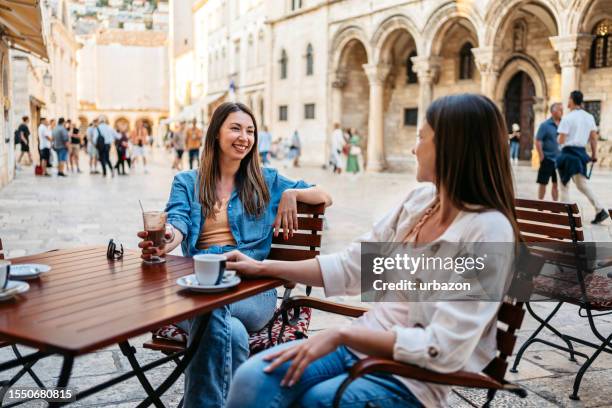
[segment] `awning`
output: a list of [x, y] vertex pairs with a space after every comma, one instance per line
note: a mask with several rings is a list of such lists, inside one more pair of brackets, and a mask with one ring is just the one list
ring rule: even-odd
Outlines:
[[12, 47], [27, 52], [32, 53], [47, 61], [48, 56], [43, 34], [42, 12], [40, 7], [39, 0], [0, 0], [0, 25], [4, 26], [3, 35], [8, 39]]

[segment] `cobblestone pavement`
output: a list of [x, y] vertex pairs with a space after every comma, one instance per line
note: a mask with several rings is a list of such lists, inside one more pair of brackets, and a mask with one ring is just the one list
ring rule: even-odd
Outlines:
[[[142, 227], [138, 199], [149, 209], [163, 208], [168, 195], [173, 174], [170, 168], [171, 159], [167, 151], [153, 151], [149, 174], [143, 174], [142, 167], [136, 168], [130, 176], [103, 179], [99, 176], [86, 174], [73, 175], [67, 178], [34, 178], [32, 169], [27, 167], [19, 172], [15, 181], [0, 191], [0, 235], [10, 258], [52, 249], [89, 244], [106, 244], [109, 238], [116, 238], [128, 248], [136, 248], [135, 232]], [[328, 211], [322, 251], [326, 253], [341, 249], [354, 238], [366, 231], [373, 222], [391, 208], [416, 184], [413, 170], [397, 173], [346, 175], [336, 176], [318, 167], [284, 168], [282, 163], [276, 163], [284, 174], [319, 184], [332, 193], [335, 203]], [[573, 378], [580, 364], [570, 362], [563, 354], [541, 344], [534, 344], [525, 355], [518, 374], [509, 376], [529, 389], [529, 397], [524, 400], [500, 392], [493, 406], [525, 406], [612, 407], [612, 396], [608, 390], [612, 380], [612, 356], [602, 355], [584, 377], [581, 391], [582, 401], [572, 401], [568, 398]], [[82, 389], [128, 370], [128, 364], [116, 346], [76, 359], [73, 385]], [[136, 380], [131, 380], [74, 405], [94, 407], [134, 407], [145, 395]], [[576, 308], [565, 306], [556, 323], [568, 332], [583, 335], [588, 332], [585, 320], [578, 316]], [[534, 197], [536, 192], [535, 171], [522, 164], [515, 168], [518, 196]], [[611, 171], [595, 170], [592, 181], [595, 190], [607, 205], [612, 206]], [[59, 372], [60, 359], [50, 358], [39, 363], [35, 369], [47, 383], [54, 383]], [[315, 313], [311, 327], [312, 333], [350, 321], [345, 318]], [[476, 402], [482, 401], [483, 393], [457, 389], [452, 396], [452, 405], [459, 407], [470, 406], [463, 398]], [[587, 240], [612, 241], [610, 221], [601, 226], [586, 227]], [[183, 384], [181, 379], [162, 399], [170, 406], [176, 406], [180, 398]], [[139, 360], [146, 362], [157, 358], [158, 354], [138, 347], [148, 336], [144, 335], [132, 341], [137, 347]], [[586, 220], [591, 220], [595, 212], [581, 195], [574, 194]], [[150, 376], [153, 384], [159, 384], [173, 367], [169, 364], [154, 371]], [[527, 320], [519, 334], [519, 344], [529, 335], [537, 324], [532, 320]], [[604, 333], [612, 333], [612, 315], [598, 318]], [[0, 352], [0, 362], [9, 359], [12, 353], [3, 348]], [[359, 298], [341, 298], [336, 300], [359, 304]], [[538, 310], [550, 309], [549, 305], [537, 304]], [[322, 291], [316, 290], [313, 295], [322, 295]]]

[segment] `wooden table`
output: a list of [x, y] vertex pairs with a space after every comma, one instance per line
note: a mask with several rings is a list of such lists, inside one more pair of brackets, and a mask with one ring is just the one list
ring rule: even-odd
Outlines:
[[[193, 273], [193, 262], [191, 258], [167, 256], [167, 263], [155, 265], [143, 264], [137, 251], [126, 251], [122, 260], [107, 260], [105, 247], [98, 246], [59, 250], [10, 260], [13, 264], [28, 263], [42, 263], [50, 265], [53, 270], [30, 282], [30, 290], [11, 301], [0, 303], [0, 337], [40, 350], [20, 359], [0, 364], [0, 372], [56, 353], [64, 357], [57, 387], [66, 387], [69, 383], [74, 357], [118, 343], [132, 366], [133, 371], [77, 394], [78, 400], [136, 375], [149, 396], [140, 406], [162, 405], [159, 398], [178, 378], [187, 366], [206, 327], [204, 323], [193, 334], [194, 342], [183, 352], [165, 357], [141, 367], [136, 359], [134, 348], [129, 345], [128, 339], [148, 332], [161, 326], [208, 313], [217, 308], [282, 285], [281, 280], [263, 279], [244, 281], [235, 288], [216, 294], [198, 294], [183, 290], [176, 284], [177, 278]], [[182, 359], [173, 372], [155, 391], [151, 386], [143, 373], [182, 355]]]

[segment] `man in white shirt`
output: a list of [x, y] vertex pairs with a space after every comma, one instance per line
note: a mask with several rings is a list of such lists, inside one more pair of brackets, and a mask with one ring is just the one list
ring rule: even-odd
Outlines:
[[344, 138], [344, 135], [339, 123], [334, 123], [334, 130], [332, 134], [331, 147], [331, 154], [330, 163], [333, 168], [335, 174], [341, 174], [343, 166], [342, 149], [346, 142]]
[[[558, 127], [559, 143], [563, 148], [561, 154], [557, 160], [557, 165], [561, 179], [561, 201], [570, 202], [569, 187], [569, 181], [573, 180], [578, 190], [583, 193], [594, 207], [596, 215], [591, 224], [598, 224], [610, 216], [588, 185], [587, 169], [587, 162], [597, 162], [597, 127], [593, 116], [582, 108], [583, 98], [583, 93], [577, 90], [571, 93], [568, 103], [569, 113], [563, 117]], [[587, 156], [585, 145], [590, 144], [592, 153], [591, 157]]]
[[38, 137], [40, 154], [41, 166], [43, 170], [43, 175], [49, 177], [50, 175], [47, 170], [47, 165], [50, 159], [50, 151], [52, 138], [48, 128], [48, 120], [43, 117], [40, 124], [38, 128]]

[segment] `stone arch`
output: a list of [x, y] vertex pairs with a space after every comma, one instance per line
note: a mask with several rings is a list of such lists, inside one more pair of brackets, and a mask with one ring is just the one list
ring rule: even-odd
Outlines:
[[525, 72], [531, 78], [534, 83], [537, 98], [541, 98], [544, 101], [548, 100], [549, 96], [546, 78], [544, 73], [535, 60], [523, 54], [515, 54], [502, 67], [495, 91], [495, 100], [499, 102], [503, 100], [505, 89], [508, 83], [513, 76], [520, 71]]
[[144, 126], [147, 130], [150, 136], [154, 133], [154, 121], [148, 116], [141, 116], [137, 118], [135, 122], [136, 127], [139, 122], [142, 122]]
[[130, 126], [130, 122], [127, 118], [123, 116], [119, 116], [114, 119], [113, 123], [113, 127], [114, 129], [118, 129], [121, 131], [128, 132], [131, 130]]
[[90, 122], [86, 116], [84, 115], [80, 115], [78, 116], [79, 128], [82, 133], [84, 133], [88, 127]]
[[426, 23], [423, 35], [424, 48], [426, 55], [439, 55], [445, 36], [454, 23], [460, 22], [470, 31], [474, 33], [475, 47], [482, 42], [483, 31], [477, 31], [477, 27], [484, 27], [484, 22], [480, 16], [471, 6], [464, 3], [457, 3], [453, 1], [445, 4], [441, 6], [431, 14]]
[[523, 0], [507, 0], [509, 1], [492, 2], [492, 7], [488, 9], [485, 15], [484, 21], [486, 28], [482, 45], [492, 46], [496, 48], [500, 46], [502, 34], [507, 30], [508, 25], [512, 23], [512, 19], [513, 11], [522, 8], [526, 8], [533, 12], [545, 24], [550, 25], [554, 25], [554, 30], [551, 30], [552, 27], [547, 27], [553, 32], [553, 36], [563, 32], [562, 20], [559, 16], [556, 3], [552, 0], [533, 0], [526, 2]]
[[331, 57], [332, 66], [335, 72], [339, 69], [343, 55], [347, 48], [347, 45], [353, 41], [359, 41], [364, 48], [367, 58], [367, 62], [371, 62], [371, 50], [368, 46], [367, 35], [366, 37], [365, 32], [360, 26], [352, 25], [340, 29], [334, 36], [331, 43], [332, 56]]
[[371, 42], [373, 49], [373, 62], [378, 63], [382, 62], [382, 56], [385, 52], [384, 46], [389, 43], [389, 38], [398, 31], [405, 31], [412, 37], [415, 42], [418, 55], [423, 55], [423, 47], [419, 31], [414, 23], [408, 16], [402, 15], [394, 15], [383, 21], [378, 27], [372, 37]]
[[585, 33], [591, 33], [594, 25], [599, 21], [606, 18], [612, 18], [612, 1], [608, 0], [573, 0], [569, 6], [567, 30], [568, 34]]
[[[506, 63], [502, 69], [495, 92], [495, 99], [501, 107], [506, 121], [513, 119], [512, 123], [521, 123], [520, 154], [519, 159], [530, 159], [534, 141], [535, 125], [541, 123], [546, 119], [546, 108], [549, 102], [549, 92], [544, 72], [535, 60], [523, 54], [515, 54]], [[520, 88], [523, 91], [511, 92]], [[506, 102], [512, 104], [506, 107]]]

